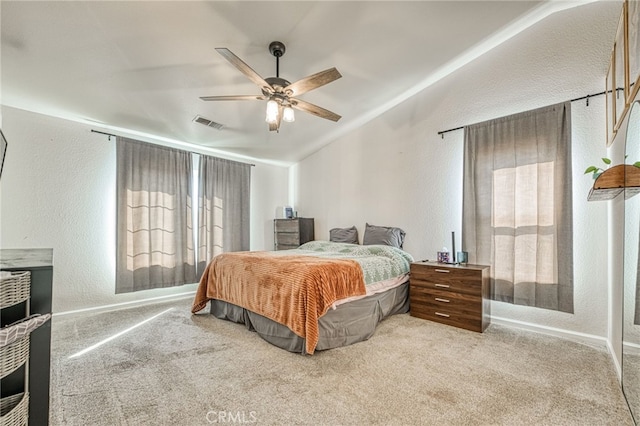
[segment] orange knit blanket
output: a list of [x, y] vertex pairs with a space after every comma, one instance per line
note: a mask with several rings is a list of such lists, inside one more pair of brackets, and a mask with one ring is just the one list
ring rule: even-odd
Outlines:
[[331, 259], [308, 256], [284, 256], [262, 251], [224, 253], [214, 257], [207, 267], [200, 281], [191, 312], [196, 313], [205, 307], [208, 300], [219, 299], [242, 307], [264, 316], [288, 327], [297, 335], [306, 339], [306, 351], [309, 355], [314, 353], [319, 337], [318, 320], [331, 306], [335, 301], [352, 296], [365, 295], [366, 291], [362, 269], [356, 261], [341, 259]]

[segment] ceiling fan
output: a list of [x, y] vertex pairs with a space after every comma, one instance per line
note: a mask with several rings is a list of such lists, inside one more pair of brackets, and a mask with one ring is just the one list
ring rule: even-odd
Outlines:
[[219, 53], [240, 71], [261, 88], [262, 95], [205, 96], [200, 99], [207, 101], [252, 100], [268, 100], [266, 118], [270, 131], [278, 131], [282, 121], [291, 122], [295, 120], [294, 109], [310, 113], [319, 117], [337, 122], [342, 116], [296, 97], [338, 79], [341, 75], [336, 68], [331, 68], [306, 77], [292, 83], [279, 77], [279, 58], [285, 54], [285, 46], [282, 42], [276, 41], [269, 44], [269, 51], [276, 59], [276, 77], [269, 77], [264, 79], [258, 74], [253, 69], [227, 48], [216, 48], [215, 50]]

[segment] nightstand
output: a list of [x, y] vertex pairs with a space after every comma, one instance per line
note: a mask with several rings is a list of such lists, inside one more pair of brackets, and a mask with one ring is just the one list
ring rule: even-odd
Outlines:
[[410, 315], [416, 317], [478, 332], [483, 332], [490, 323], [490, 299], [489, 266], [481, 265], [452, 265], [433, 262], [415, 262], [410, 265]]

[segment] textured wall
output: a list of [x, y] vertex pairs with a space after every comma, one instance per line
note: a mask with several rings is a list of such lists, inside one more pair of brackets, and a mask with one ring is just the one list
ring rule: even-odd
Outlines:
[[[90, 131], [89, 126], [11, 108], [2, 107], [3, 130], [9, 142], [7, 157], [0, 182], [0, 246], [4, 248], [50, 247], [54, 249], [53, 311], [58, 312], [164, 296], [195, 290], [195, 285], [145, 291], [128, 294], [115, 294], [115, 141]], [[251, 249], [261, 249], [273, 247], [272, 222], [274, 207], [288, 197], [288, 172], [286, 168], [257, 163], [252, 172]]]
[[[317, 238], [327, 238], [330, 227], [356, 225], [362, 234], [365, 223], [400, 226], [407, 231], [405, 249], [419, 259], [434, 259], [437, 250], [450, 245], [450, 231], [461, 232], [463, 139], [462, 131], [450, 132], [441, 140], [438, 131], [531, 109], [602, 91], [610, 51], [620, 9], [620, 3], [599, 2], [553, 15], [386, 113], [300, 162], [295, 168], [298, 183], [296, 196], [298, 208], [315, 212]], [[582, 174], [586, 167], [606, 155], [604, 97], [591, 98], [589, 107], [584, 101], [572, 103], [574, 216], [575, 315], [496, 302], [492, 303], [492, 315], [511, 321], [520, 321], [551, 329], [555, 328], [607, 338], [609, 322], [607, 202], [588, 203], [586, 199], [592, 180]]]

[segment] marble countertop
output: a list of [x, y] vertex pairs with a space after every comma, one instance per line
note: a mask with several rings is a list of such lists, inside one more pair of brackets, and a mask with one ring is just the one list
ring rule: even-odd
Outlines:
[[45, 267], [53, 267], [53, 249], [49, 248], [36, 248], [34, 249], [0, 249], [0, 269], [28, 268]]

